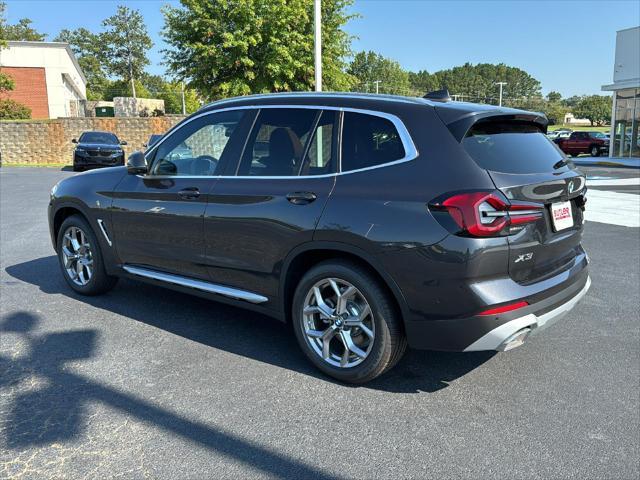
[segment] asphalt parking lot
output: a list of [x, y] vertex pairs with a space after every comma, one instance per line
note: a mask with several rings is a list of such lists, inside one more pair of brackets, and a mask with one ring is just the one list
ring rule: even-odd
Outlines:
[[[106, 296], [86, 298], [75, 295], [62, 280], [49, 239], [46, 212], [50, 186], [71, 173], [58, 170], [2, 167], [0, 173], [0, 478], [335, 478], [599, 478], [638, 479], [640, 472], [640, 229], [607, 222], [608, 193], [638, 196], [638, 170], [583, 169], [603, 181], [592, 189], [602, 193], [600, 222], [587, 221], [584, 242], [591, 259], [592, 289], [583, 301], [561, 322], [512, 352], [464, 354], [410, 351], [394, 370], [366, 386], [345, 386], [319, 374], [304, 358], [287, 327], [263, 316], [132, 281], [122, 281]], [[640, 216], [630, 196], [628, 217]]]

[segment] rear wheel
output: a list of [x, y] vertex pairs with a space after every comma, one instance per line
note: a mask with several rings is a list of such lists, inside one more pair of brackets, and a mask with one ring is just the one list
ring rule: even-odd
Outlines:
[[597, 157], [600, 155], [600, 151], [598, 146], [597, 145], [593, 145], [590, 150], [591, 156], [596, 157]]
[[321, 262], [303, 277], [295, 293], [293, 304], [293, 324], [298, 342], [306, 355], [321, 371], [339, 380], [352, 383], [364, 383], [380, 375], [397, 363], [406, 350], [407, 343], [401, 325], [401, 321], [389, 294], [368, 271], [356, 264], [344, 261]]
[[84, 295], [97, 295], [111, 290], [117, 282], [117, 277], [107, 275], [104, 267], [102, 254], [95, 234], [84, 218], [78, 215], [72, 215], [65, 220], [59, 230], [57, 241], [59, 263], [64, 277], [69, 286], [75, 291]]

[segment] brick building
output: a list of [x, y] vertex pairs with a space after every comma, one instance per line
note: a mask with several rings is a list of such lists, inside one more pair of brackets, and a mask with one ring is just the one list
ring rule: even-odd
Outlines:
[[0, 71], [12, 77], [15, 83], [15, 89], [2, 95], [28, 106], [32, 111], [32, 118], [37, 119], [84, 116], [84, 103], [86, 99], [86, 79], [75, 57], [68, 44], [57, 42], [9, 41], [7, 48], [0, 49]]

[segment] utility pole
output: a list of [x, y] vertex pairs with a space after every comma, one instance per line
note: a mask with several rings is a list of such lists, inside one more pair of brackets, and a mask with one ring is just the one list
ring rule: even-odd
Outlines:
[[314, 48], [315, 70], [315, 91], [320, 92], [322, 91], [322, 60], [321, 29], [321, 0], [314, 0]]
[[376, 94], [379, 94], [379, 85], [381, 82], [380, 80], [377, 80], [372, 82], [373, 83], [375, 83], [376, 89]]
[[182, 109], [182, 114], [185, 115], [186, 115], [186, 111], [185, 94], [184, 81], [181, 81], [181, 89]]
[[499, 85], [499, 106], [502, 106], [502, 102], [503, 86], [507, 84], [507, 82], [496, 82], [496, 85]]

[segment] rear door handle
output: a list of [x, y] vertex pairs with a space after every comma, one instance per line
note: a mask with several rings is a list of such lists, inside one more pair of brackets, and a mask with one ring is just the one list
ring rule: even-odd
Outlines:
[[200, 196], [200, 192], [198, 188], [196, 187], [190, 187], [182, 190], [178, 192], [179, 197], [183, 199], [189, 200], [196, 199]]
[[314, 201], [317, 197], [315, 193], [309, 192], [293, 192], [286, 195], [287, 200], [291, 203], [297, 205], [301, 205], [308, 204]]

